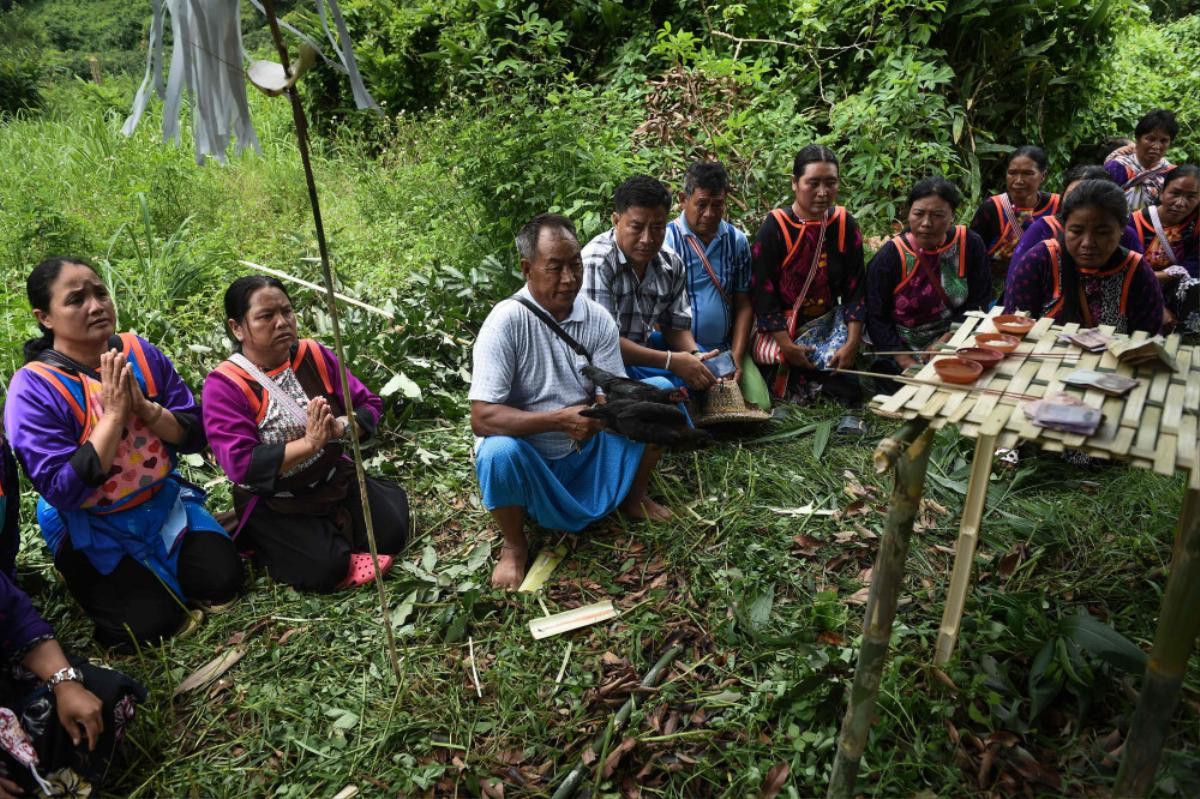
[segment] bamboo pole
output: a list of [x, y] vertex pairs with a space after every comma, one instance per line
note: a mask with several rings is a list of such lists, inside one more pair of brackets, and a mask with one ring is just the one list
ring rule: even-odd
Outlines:
[[904, 385], [929, 386], [947, 390], [954, 390], [969, 393], [979, 393], [1030, 401], [1044, 399], [1043, 397], [1011, 391], [1007, 389], [996, 389], [985, 386], [977, 386], [973, 384], [957, 384], [934, 380], [858, 370], [844, 369], [833, 369], [832, 373], [847, 374], [897, 382]]
[[827, 792], [828, 799], [847, 799], [853, 795], [860, 761], [865, 749], [874, 714], [899, 594], [902, 587], [909, 541], [922, 496], [933, 435], [926, 419], [910, 419], [891, 439], [885, 439], [876, 450], [876, 465], [895, 463], [895, 483], [883, 534], [873, 569], [864, 622], [862, 641], [849, 701], [838, 740], [834, 764]]
[[[1167, 731], [1178, 701], [1189, 658], [1200, 629], [1200, 536], [1200, 464], [1192, 469], [1180, 514], [1170, 572], [1162, 602], [1153, 647], [1129, 730], [1114, 792], [1116, 797], [1144, 797], [1150, 794]], [[1200, 459], [1200, 445], [1196, 456]]]
[[1008, 408], [998, 407], [984, 423], [977, 438], [972, 468], [957, 540], [952, 574], [935, 650], [934, 664], [940, 666], [948, 662], [956, 644], [969, 586], [974, 554], [977, 546], [991, 472], [997, 436], [1010, 415]]
[[[607, 749], [607, 743], [613, 734], [622, 728], [637, 705], [638, 701], [638, 692], [633, 692], [605, 728], [604, 732], [595, 739], [585, 751], [589, 751], [600, 760], [599, 753]], [[640, 685], [644, 688], [652, 688], [656, 686], [669, 666], [685, 647], [681, 640], [670, 645], [641, 681]], [[574, 796], [587, 771], [581, 757], [580, 761], [554, 793], [551, 799], [569, 799]], [[599, 762], [599, 767], [603, 767], [603, 762]]]
[[[339, 363], [339, 376], [345, 410], [349, 421], [351, 446], [364, 518], [365, 530], [374, 569], [382, 622], [384, 627], [392, 669], [399, 681], [400, 669], [395, 640], [388, 612], [388, 605], [380, 567], [361, 449], [354, 414], [353, 400], [349, 388], [347, 361], [342, 338], [332, 271], [320, 208], [318, 193], [311, 164], [307, 133], [307, 120], [296, 88], [294, 84], [286, 90], [291, 104], [300, 155], [305, 174], [321, 261], [324, 289], [334, 337], [334, 347]], [[281, 33], [272, 0], [263, 0], [266, 17], [285, 73], [290, 72], [289, 55]]]

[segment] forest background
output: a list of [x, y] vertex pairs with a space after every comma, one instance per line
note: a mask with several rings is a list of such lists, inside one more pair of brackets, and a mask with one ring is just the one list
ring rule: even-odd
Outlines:
[[[487, 522], [474, 497], [464, 416], [470, 342], [491, 305], [519, 285], [511, 236], [524, 220], [547, 209], [572, 216], [584, 241], [607, 226], [611, 190], [631, 172], [651, 172], [677, 187], [688, 162], [704, 156], [724, 160], [735, 184], [731, 217], [753, 235], [768, 209], [788, 200], [791, 156], [808, 142], [830, 145], [842, 158], [841, 198], [872, 235], [887, 234], [914, 179], [940, 171], [965, 190], [964, 223], [981, 197], [1002, 188], [1001, 157], [1014, 145], [1041, 143], [1051, 156], [1050, 189], [1068, 164], [1097, 161], [1107, 137], [1128, 134], [1146, 109], [1173, 108], [1183, 124], [1170, 155], [1175, 162], [1200, 159], [1200, 19], [1195, 3], [1120, 0], [847, 2], [559, 2], [342, 0], [361, 70], [383, 114], [354, 111], [343, 78], [323, 67], [301, 82], [333, 253], [346, 292], [388, 311], [393, 320], [347, 308], [348, 344], [356, 371], [387, 397], [387, 424], [371, 468], [401, 476], [418, 499], [419, 534], [402, 577], [389, 580], [410, 677], [390, 678], [369, 596], [303, 597], [258, 579], [263, 598], [126, 667], [161, 689], [227, 646], [252, 647], [233, 678], [200, 697], [151, 704], [121, 794], [232, 795], [244, 789], [289, 796], [328, 795], [350, 781], [398, 794], [455, 789], [537, 795], [607, 720], [614, 676], [652, 663], [663, 625], [695, 627], [699, 643], [658, 704], [633, 719], [645, 729], [596, 781], [601, 790], [670, 795], [751, 794], [787, 763], [786, 792], [808, 797], [823, 785], [854, 644], [883, 488], [867, 479], [867, 451], [830, 442], [831, 410], [799, 413], [767, 442], [728, 446], [723, 458], [670, 458], [655, 487], [687, 508], [679, 525], [631, 533], [623, 527], [574, 553], [552, 606], [615, 595], [648, 605], [619, 628], [582, 637], [560, 689], [548, 690], [562, 649], [530, 648], [521, 624], [537, 606], [486, 591]], [[912, 613], [904, 619], [862, 788], [873, 796], [982, 791], [1086, 795], [1108, 782], [1131, 684], [1129, 661], [1078, 645], [1077, 610], [1104, 621], [1114, 640], [1145, 643], [1153, 624], [1181, 483], [1138, 473], [1077, 474], [1043, 459], [996, 479], [979, 592], [969, 607], [977, 640], [943, 681], [925, 665], [961, 496], [971, 449], [947, 434], [939, 438], [925, 548], [915, 556]], [[287, 104], [250, 95], [262, 153], [197, 167], [185, 124], [181, 147], [159, 144], [157, 104], [131, 139], [118, 133], [144, 69], [149, 4], [122, 0], [0, 0], [0, 376], [20, 367], [19, 342], [35, 333], [22, 290], [26, 273], [44, 254], [73, 253], [93, 258], [115, 289], [123, 322], [163, 347], [194, 387], [226, 350], [218, 296], [246, 259], [316, 281], [315, 246]], [[1198, 715], [1184, 709], [1159, 788], [1167, 795], [1196, 795]], [[45, 611], [56, 619], [75, 615], [27, 522], [21, 572]], [[460, 649], [466, 634], [482, 645], [486, 702], [476, 702]], [[262, 19], [247, 2], [242, 11], [248, 51], [273, 58]], [[847, 502], [837, 518], [800, 521], [771, 509]], [[314, 35], [320, 29], [311, 3], [277, 2], [289, 21]], [[328, 337], [329, 325], [314, 296], [297, 292], [309, 333]], [[195, 459], [187, 468], [223, 502], [228, 494], [211, 465]], [[86, 626], [73, 618], [61, 626], [64, 639], [89, 652]], [[315, 697], [308, 707], [287, 702], [299, 691]]]

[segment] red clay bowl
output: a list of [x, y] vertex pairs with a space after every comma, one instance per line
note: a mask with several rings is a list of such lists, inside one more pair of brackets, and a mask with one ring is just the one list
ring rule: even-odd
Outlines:
[[964, 347], [956, 350], [955, 353], [960, 358], [978, 363], [986, 370], [995, 367], [1004, 357], [1004, 353], [994, 349], [983, 347]]
[[949, 357], [934, 361], [933, 365], [940, 378], [945, 382], [957, 384], [971, 384], [983, 373], [983, 366], [978, 362], [958, 357]]
[[992, 318], [993, 324], [998, 331], [1012, 335], [1018, 338], [1022, 338], [1033, 328], [1035, 321], [1029, 318], [1015, 315], [1000, 315]]
[[997, 351], [1004, 354], [1012, 353], [1020, 345], [1020, 338], [1003, 333], [980, 333], [975, 336], [975, 342], [977, 347], [985, 348]]

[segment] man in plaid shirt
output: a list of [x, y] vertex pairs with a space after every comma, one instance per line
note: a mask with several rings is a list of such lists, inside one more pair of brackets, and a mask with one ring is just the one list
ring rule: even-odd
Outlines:
[[702, 390], [710, 388], [717, 380], [702, 362], [719, 351], [702, 352], [693, 337], [691, 309], [686, 286], [687, 272], [678, 254], [663, 248], [671, 205], [670, 192], [659, 180], [641, 174], [625, 181], [614, 191], [613, 227], [590, 241], [581, 253], [584, 266], [583, 289], [587, 297], [607, 309], [619, 325], [621, 354], [630, 378], [665, 376], [675, 384]]

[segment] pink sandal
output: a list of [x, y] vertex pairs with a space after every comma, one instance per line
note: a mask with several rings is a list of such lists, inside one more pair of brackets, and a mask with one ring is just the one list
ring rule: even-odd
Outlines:
[[[350, 556], [348, 573], [342, 582], [338, 584], [337, 588], [358, 587], [369, 583], [375, 578], [375, 572], [370, 553], [352, 553]], [[381, 576], [389, 571], [394, 564], [395, 556], [379, 554], [378, 558], [379, 570]]]

